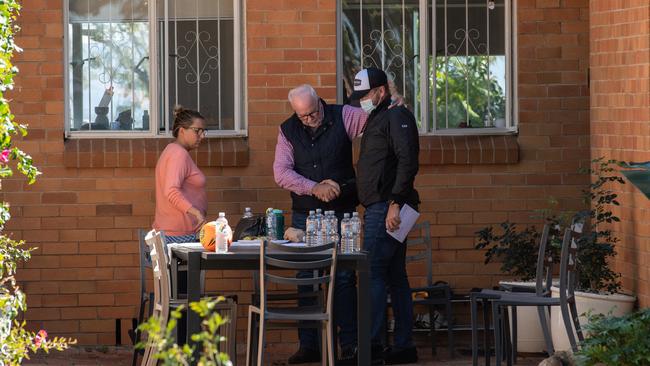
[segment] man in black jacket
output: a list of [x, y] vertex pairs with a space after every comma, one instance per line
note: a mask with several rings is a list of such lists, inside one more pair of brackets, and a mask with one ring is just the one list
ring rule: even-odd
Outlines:
[[[386, 74], [381, 70], [368, 67], [355, 75], [353, 99], [359, 99], [362, 108], [370, 114], [362, 138], [357, 169], [357, 184], [360, 202], [366, 209], [365, 214], [364, 249], [369, 252], [371, 271], [371, 286], [373, 359], [382, 354], [387, 364], [410, 363], [417, 362], [417, 352], [412, 339], [413, 307], [405, 263], [406, 245], [393, 238], [386, 231], [396, 231], [400, 225], [400, 209], [405, 203], [417, 210], [419, 198], [414, 186], [414, 180], [418, 170], [418, 158], [419, 148], [418, 129], [413, 114], [403, 106], [389, 109], [391, 97]], [[383, 351], [382, 338], [388, 289], [390, 291], [395, 320], [394, 347]]]

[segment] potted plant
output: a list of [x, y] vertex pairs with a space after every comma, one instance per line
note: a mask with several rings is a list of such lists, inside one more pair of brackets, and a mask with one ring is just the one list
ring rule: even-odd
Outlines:
[[[592, 160], [592, 168], [583, 171], [591, 175], [591, 183], [588, 189], [584, 190], [585, 203], [590, 205], [589, 215], [591, 228], [584, 233], [578, 240], [578, 280], [576, 286], [576, 304], [579, 315], [589, 312], [596, 314], [606, 314], [610, 313], [614, 316], [621, 316], [632, 311], [636, 297], [620, 293], [621, 286], [620, 275], [609, 266], [616, 255], [615, 245], [619, 241], [609, 225], [620, 220], [611, 210], [611, 206], [619, 206], [616, 193], [612, 190], [612, 185], [625, 184], [623, 178], [616, 174], [616, 167], [620, 164], [614, 160], [606, 160], [602, 157]], [[569, 350], [570, 346], [564, 330], [563, 321], [558, 309], [554, 308], [551, 313], [552, 330], [554, 347], [558, 350]], [[581, 324], [587, 324], [587, 317], [581, 316]], [[558, 296], [556, 288], [553, 296]]]
[[[504, 222], [499, 225], [500, 230], [496, 231], [493, 227], [487, 227], [477, 232], [478, 242], [474, 248], [479, 249], [487, 249], [485, 253], [485, 263], [501, 261], [500, 270], [505, 274], [512, 276], [512, 280], [503, 280], [498, 283], [503, 286], [527, 287], [534, 293], [537, 261], [541, 232], [534, 226], [526, 227], [519, 229], [514, 223]], [[536, 309], [532, 307], [521, 307], [517, 312], [517, 351], [533, 353], [542, 352], [546, 349], [543, 334]], [[556, 259], [554, 263], [559, 263], [559, 256], [562, 238], [561, 228], [566, 226], [574, 213], [558, 210], [559, 202], [554, 198], [550, 196], [547, 208], [534, 211], [532, 217], [536, 218], [543, 222], [550, 224], [550, 228], [546, 251], [548, 255], [552, 255]]]

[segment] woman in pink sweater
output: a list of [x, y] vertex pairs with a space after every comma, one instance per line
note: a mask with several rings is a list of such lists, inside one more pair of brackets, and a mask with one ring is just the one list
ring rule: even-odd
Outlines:
[[192, 159], [189, 152], [197, 148], [205, 136], [206, 123], [204, 118], [199, 112], [177, 107], [174, 112], [173, 136], [176, 140], [167, 145], [158, 160], [155, 171], [156, 199], [155, 219], [152, 228], [164, 231], [168, 243], [179, 242], [197, 242], [197, 234], [205, 220], [207, 208], [207, 197], [205, 189], [206, 180], [205, 175], [201, 172]]

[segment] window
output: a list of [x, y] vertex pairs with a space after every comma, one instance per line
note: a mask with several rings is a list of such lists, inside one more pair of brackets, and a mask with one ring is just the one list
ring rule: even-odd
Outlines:
[[198, 110], [206, 117], [209, 135], [234, 135], [244, 133], [242, 94], [242, 30], [240, 1], [230, 0], [67, 0], [66, 79], [67, 97], [66, 130], [69, 135], [134, 136], [170, 135], [173, 122], [173, 110], [176, 105]]
[[339, 46], [340, 91], [342, 99], [351, 93], [354, 75], [362, 68], [373, 66], [385, 70], [416, 116], [421, 133], [452, 134], [496, 133], [514, 131], [516, 127], [513, 110], [514, 81], [512, 44], [513, 0], [343, 0], [340, 7]]

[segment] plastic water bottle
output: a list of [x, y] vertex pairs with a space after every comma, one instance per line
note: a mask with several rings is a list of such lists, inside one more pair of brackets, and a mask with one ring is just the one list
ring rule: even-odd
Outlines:
[[318, 244], [316, 244], [317, 234], [317, 225], [315, 211], [310, 209], [309, 214], [306, 220], [306, 231], [305, 240], [307, 246], [314, 246]]
[[316, 245], [323, 245], [324, 239], [322, 235], [322, 229], [324, 218], [321, 209], [317, 209], [316, 212], [315, 216], [316, 226]]
[[360, 218], [357, 212], [353, 212], [352, 218], [350, 220], [352, 236], [352, 252], [361, 252], [361, 235], [362, 227]]
[[219, 212], [217, 220], [215, 222], [216, 226], [215, 233], [215, 251], [218, 253], [228, 253], [228, 237], [231, 230], [229, 226], [224, 212]]
[[349, 213], [344, 213], [344, 217], [341, 223], [341, 239], [339, 248], [342, 253], [351, 253], [351, 245], [352, 241], [351, 232], [350, 217]]
[[330, 211], [325, 211], [324, 215], [323, 216], [320, 235], [322, 239], [322, 241], [321, 245], [323, 245], [328, 244], [330, 239], [331, 223], [331, 216]]
[[337, 245], [339, 242], [339, 232], [338, 219], [335, 213], [335, 211], [330, 211], [330, 216], [329, 237], [329, 242], [333, 242]]
[[276, 225], [276, 216], [275, 216], [273, 208], [268, 208], [266, 211], [266, 232], [268, 240], [277, 240]]
[[250, 207], [246, 207], [244, 211], [243, 218], [249, 218], [253, 217], [253, 215]]

